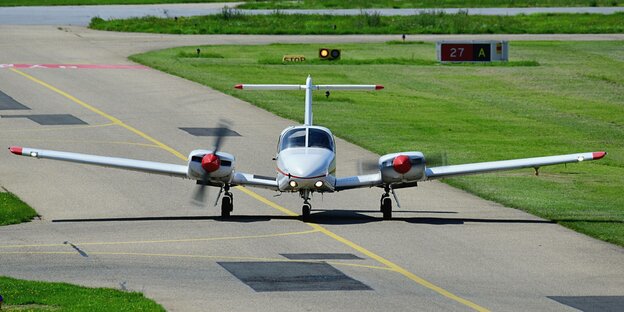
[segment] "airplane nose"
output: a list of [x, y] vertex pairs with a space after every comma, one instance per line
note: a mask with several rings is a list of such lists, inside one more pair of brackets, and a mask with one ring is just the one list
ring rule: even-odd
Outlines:
[[306, 154], [308, 155], [292, 155], [286, 165], [288, 171], [292, 176], [302, 178], [308, 178], [324, 176], [328, 173], [329, 161], [332, 161], [325, 155]]

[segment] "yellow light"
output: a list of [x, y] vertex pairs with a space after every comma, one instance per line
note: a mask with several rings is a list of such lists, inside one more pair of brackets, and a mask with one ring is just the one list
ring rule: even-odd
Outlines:
[[325, 49], [322, 49], [320, 52], [321, 57], [327, 57], [329, 54], [329, 50]]

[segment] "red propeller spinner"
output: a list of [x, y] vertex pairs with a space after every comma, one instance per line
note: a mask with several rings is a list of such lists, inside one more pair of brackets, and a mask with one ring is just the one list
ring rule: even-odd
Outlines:
[[401, 174], [405, 174], [406, 173], [410, 170], [412, 166], [411, 161], [409, 157], [405, 155], [399, 155], [394, 158], [393, 163], [393, 167], [395, 171]]
[[209, 153], [211, 154], [206, 154], [202, 159], [201, 165], [204, 170], [209, 173], [215, 172], [219, 169], [221, 164], [220, 159], [218, 156], [213, 153]]

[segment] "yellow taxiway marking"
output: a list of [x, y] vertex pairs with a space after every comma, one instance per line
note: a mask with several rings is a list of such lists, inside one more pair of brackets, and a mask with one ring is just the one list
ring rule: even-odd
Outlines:
[[[306, 224], [333, 239], [375, 260], [418, 284], [454, 301], [462, 304], [480, 312], [489, 311], [489, 310], [470, 301], [460, 297], [418, 276], [396, 264], [351, 241], [346, 239], [317, 224], [306, 223]], [[77, 104], [84, 107], [97, 114], [108, 119], [114, 123], [121, 126], [151, 142], [181, 159], [186, 161], [187, 159], [184, 155], [174, 149], [144, 133], [135, 128], [124, 123], [120, 120], [80, 100], [69, 94], [34, 77], [14, 68], [9, 69], [65, 97]], [[244, 187], [237, 187], [237, 189], [261, 202], [290, 216], [299, 216], [294, 212], [279, 205]]]
[[[90, 252], [82, 251], [89, 255], [100, 255], [123, 256], [165, 257], [171, 257], [186, 258], [226, 260], [252, 261], [273, 262], [288, 262], [311, 263], [326, 263], [338, 266], [346, 266], [360, 268], [380, 270], [391, 271], [395, 271], [390, 268], [383, 266], [377, 266], [358, 264], [334, 261], [314, 260], [298, 260], [279, 258], [244, 257], [236, 256], [203, 255], [181, 254], [146, 253], [128, 252]], [[27, 254], [36, 255], [75, 255], [76, 251], [16, 251], [14, 252], [0, 252], [0, 255], [4, 254], [7, 255]]]
[[92, 106], [69, 94], [47, 83], [21, 71], [11, 67], [10, 70], [23, 76], [34, 82], [43, 86], [50, 90], [55, 92], [67, 98], [73, 102], [105, 118], [109, 120], [113, 123], [122, 127], [132, 132], [149, 141], [179, 158], [186, 161], [187, 157], [174, 149], [164, 144], [139, 130], [126, 124], [120, 120]]
[[[174, 243], [197, 242], [215, 241], [228, 240], [256, 239], [258, 238], [268, 238], [297, 235], [304, 235], [319, 232], [319, 230], [314, 229], [305, 231], [278, 233], [257, 235], [221, 237], [198, 238], [186, 239], [162, 240], [125, 241], [117, 242], [71, 242], [77, 246], [111, 245], [140, 244]], [[0, 246], [1, 249], [14, 248], [48, 247], [64, 246], [67, 244], [61, 243], [56, 243], [54, 244], [41, 244], [19, 245], [6, 245]]]

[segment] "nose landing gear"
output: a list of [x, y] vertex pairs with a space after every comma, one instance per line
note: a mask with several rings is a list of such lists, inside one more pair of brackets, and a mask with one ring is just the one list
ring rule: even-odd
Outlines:
[[233, 194], [229, 191], [230, 187], [229, 185], [225, 185], [223, 189], [224, 191], [221, 208], [221, 217], [230, 217], [230, 214], [233, 210]]
[[304, 203], [302, 207], [302, 212], [301, 217], [304, 222], [305, 222], [309, 221], [311, 212], [311, 204], [309, 203], [310, 197], [310, 191], [308, 190], [302, 190], [300, 193], [301, 198], [304, 199]]
[[392, 217], [392, 201], [389, 194], [390, 190], [389, 186], [385, 186], [384, 191], [385, 189], [385, 193], [381, 195], [380, 204], [380, 209], [382, 213], [384, 221], [385, 220], [390, 220]]

